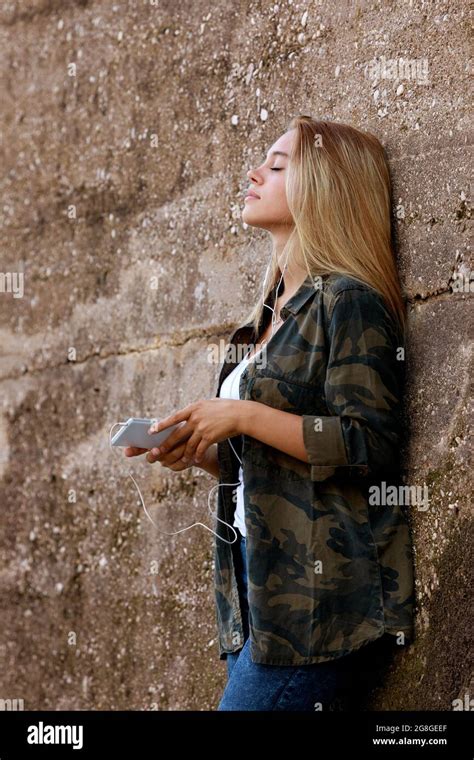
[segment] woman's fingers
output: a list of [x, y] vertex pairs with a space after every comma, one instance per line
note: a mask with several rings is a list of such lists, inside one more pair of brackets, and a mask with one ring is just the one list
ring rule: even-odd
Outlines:
[[154, 463], [158, 461], [165, 466], [170, 466], [168, 465], [173, 464], [181, 458], [182, 452], [184, 449], [184, 443], [179, 446], [175, 446], [173, 450], [167, 453], [158, 453], [158, 448], [155, 447], [148, 452], [146, 458], [149, 463]]
[[125, 447], [124, 452], [125, 456], [129, 457], [136, 456], [140, 455], [149, 450], [147, 449], [135, 447]]
[[171, 433], [169, 435], [162, 444], [160, 444], [158, 448], [163, 452], [168, 452], [174, 449], [189, 438], [192, 434], [192, 431], [187, 423], [184, 423], [177, 428]]
[[182, 421], [187, 420], [194, 404], [191, 404], [186, 407], [167, 417], [159, 421], [154, 422], [149, 429], [149, 433], [157, 432], [162, 430], [169, 426]]
[[183, 442], [182, 444], [173, 448], [173, 450], [165, 454], [156, 454], [157, 449], [152, 449], [147, 455], [147, 462], [152, 463], [159, 461], [164, 466], [176, 471], [185, 469], [191, 466], [191, 464], [184, 461], [182, 457], [185, 448], [185, 444]]
[[190, 460], [183, 460], [182, 457], [186, 447], [186, 442], [192, 434], [188, 434], [188, 437], [175, 445], [169, 452], [158, 454], [156, 447], [151, 450], [137, 447], [125, 447], [124, 452], [125, 456], [130, 457], [137, 456], [146, 453], [146, 460], [152, 464], [158, 461], [164, 466], [177, 470], [185, 469], [193, 465]]
[[187, 463], [194, 459], [195, 451], [202, 439], [200, 434], [195, 431], [191, 436], [187, 442], [186, 446], [184, 447], [183, 458], [183, 462]]

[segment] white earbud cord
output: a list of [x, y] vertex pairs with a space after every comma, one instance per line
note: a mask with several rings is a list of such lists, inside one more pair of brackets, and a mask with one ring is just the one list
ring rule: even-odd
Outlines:
[[[210, 503], [210, 497], [213, 490], [218, 487], [227, 485], [234, 486], [239, 484], [237, 483], [233, 483], [227, 484], [223, 483], [217, 484], [210, 489], [208, 496], [208, 508], [210, 513], [215, 519], [224, 524], [234, 533], [235, 537], [231, 542], [216, 533], [214, 530], [207, 525], [199, 521], [197, 521], [186, 527], [175, 531], [170, 532], [162, 530], [154, 521], [149, 514], [139, 487], [130, 470], [129, 474], [138, 492], [144, 510], [147, 517], [157, 530], [163, 534], [171, 536], [176, 535], [199, 525], [205, 528], [219, 539], [229, 544], [232, 544], [236, 542], [238, 537], [235, 529], [230, 524], [218, 517], [216, 513], [212, 511]], [[113, 449], [111, 442], [112, 431], [115, 426], [127, 424], [123, 422], [113, 423], [109, 431], [109, 447]]]

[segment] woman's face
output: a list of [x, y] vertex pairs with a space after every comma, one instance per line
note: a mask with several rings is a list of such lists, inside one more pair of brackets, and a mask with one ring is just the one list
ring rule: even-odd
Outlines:
[[[292, 129], [282, 135], [271, 147], [264, 162], [259, 167], [249, 170], [247, 174], [250, 184], [245, 193], [244, 207], [242, 211], [242, 219], [246, 224], [271, 231], [275, 231], [278, 227], [291, 225], [293, 221], [288, 207], [285, 186], [285, 181], [292, 144], [296, 131]], [[259, 197], [249, 196], [248, 193], [254, 194]]]

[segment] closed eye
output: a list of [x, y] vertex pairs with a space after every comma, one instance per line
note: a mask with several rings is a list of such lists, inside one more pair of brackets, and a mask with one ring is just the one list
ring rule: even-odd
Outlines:
[[284, 167], [272, 167], [271, 170], [274, 171], [279, 171], [284, 169]]

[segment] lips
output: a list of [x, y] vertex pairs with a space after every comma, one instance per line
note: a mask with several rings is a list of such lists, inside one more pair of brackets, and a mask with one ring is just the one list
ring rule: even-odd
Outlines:
[[246, 192], [245, 199], [250, 198], [255, 198], [259, 199], [260, 198], [254, 191], [250, 190]]

